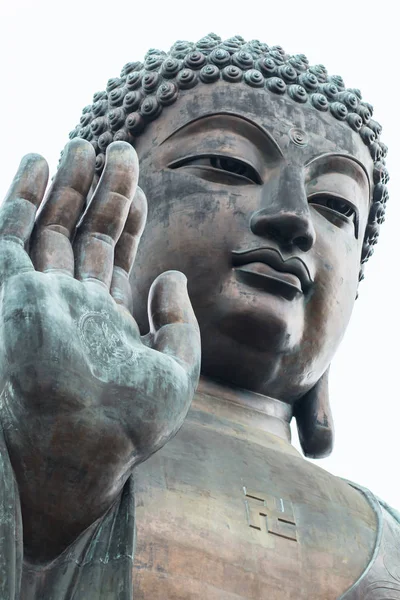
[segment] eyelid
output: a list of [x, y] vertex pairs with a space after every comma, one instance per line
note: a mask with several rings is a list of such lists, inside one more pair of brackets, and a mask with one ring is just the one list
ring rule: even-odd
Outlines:
[[315, 157], [305, 164], [305, 167], [311, 180], [316, 176], [330, 175], [331, 171], [327, 167], [332, 160], [337, 162], [340, 166], [342, 162], [345, 166], [347, 162], [358, 167], [365, 177], [368, 187], [370, 197], [371, 191], [371, 178], [364, 164], [356, 157], [348, 154], [334, 153], [326, 153], [319, 156]]
[[258, 182], [253, 183], [259, 184], [263, 183], [262, 178], [257, 168], [252, 163], [247, 160], [237, 156], [230, 153], [225, 153], [220, 151], [218, 152], [204, 152], [192, 154], [189, 154], [181, 158], [174, 160], [168, 164], [168, 168], [175, 169], [185, 165], [188, 161], [193, 160], [197, 160], [205, 158], [215, 158], [235, 160], [244, 164], [253, 170], [257, 176]]
[[[309, 204], [313, 204], [312, 199], [323, 196], [333, 198], [339, 199], [347, 204], [353, 209], [355, 214], [354, 218], [355, 234], [356, 239], [358, 239], [359, 229], [359, 210], [357, 206], [352, 202], [348, 200], [348, 198], [339, 193], [334, 192], [325, 190], [315, 192], [311, 193], [308, 197]], [[326, 207], [328, 211], [336, 212], [332, 209]]]

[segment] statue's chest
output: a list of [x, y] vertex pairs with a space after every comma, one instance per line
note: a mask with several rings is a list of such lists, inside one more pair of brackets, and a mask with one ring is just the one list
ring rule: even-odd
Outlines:
[[335, 478], [283, 449], [263, 446], [234, 428], [230, 431], [189, 419], [177, 436], [138, 470], [135, 482], [137, 537], [134, 576], [134, 600], [155, 600], [201, 599], [214, 600], [303, 600], [335, 600], [360, 576], [372, 552], [375, 535], [374, 515], [360, 495]]

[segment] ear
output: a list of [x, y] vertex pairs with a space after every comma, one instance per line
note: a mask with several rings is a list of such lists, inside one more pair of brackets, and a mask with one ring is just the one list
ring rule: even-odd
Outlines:
[[299, 437], [302, 449], [306, 457], [313, 458], [322, 458], [328, 456], [331, 452], [333, 447], [334, 431], [333, 420], [329, 402], [328, 377], [329, 367], [314, 387], [303, 397], [296, 403], [294, 414], [296, 418]]

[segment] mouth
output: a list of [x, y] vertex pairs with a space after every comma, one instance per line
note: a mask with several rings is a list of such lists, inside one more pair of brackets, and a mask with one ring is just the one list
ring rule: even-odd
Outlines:
[[259, 248], [254, 250], [236, 251], [232, 251], [232, 262], [237, 278], [245, 284], [278, 294], [290, 300], [300, 295], [306, 294], [310, 289], [313, 283], [311, 275], [308, 268], [302, 259], [295, 257], [284, 260], [279, 251], [271, 248]]

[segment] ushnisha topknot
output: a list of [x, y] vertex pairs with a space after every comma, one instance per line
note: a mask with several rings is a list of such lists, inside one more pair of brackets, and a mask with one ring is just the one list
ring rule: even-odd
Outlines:
[[81, 137], [91, 142], [96, 152], [96, 171], [100, 174], [104, 166], [106, 148], [112, 141], [123, 140], [135, 145], [135, 139], [143, 132], [147, 123], [159, 117], [165, 107], [174, 103], [182, 90], [186, 90], [201, 84], [211, 84], [221, 79], [234, 83], [243, 82], [251, 87], [264, 89], [271, 94], [288, 95], [294, 102], [311, 105], [316, 110], [330, 113], [334, 118], [346, 122], [351, 128], [359, 133], [363, 141], [369, 148], [374, 164], [374, 186], [371, 207], [362, 250], [360, 278], [363, 279], [363, 265], [373, 253], [373, 247], [377, 242], [380, 225], [384, 220], [386, 202], [388, 198], [387, 184], [389, 177], [385, 164], [387, 148], [380, 140], [381, 125], [372, 119], [373, 109], [369, 103], [364, 102], [358, 89], [346, 88], [342, 78], [336, 75], [330, 76], [323, 65], [310, 66], [304, 54], [287, 55], [281, 46], [269, 46], [256, 40], [247, 42], [239, 35], [224, 41], [218, 36], [212, 33], [197, 42], [177, 41], [168, 53], [150, 48], [142, 62], [130, 62], [123, 67], [120, 77], [109, 79], [105, 91], [94, 94], [93, 104], [85, 107], [79, 124], [70, 134], [70, 138]]

